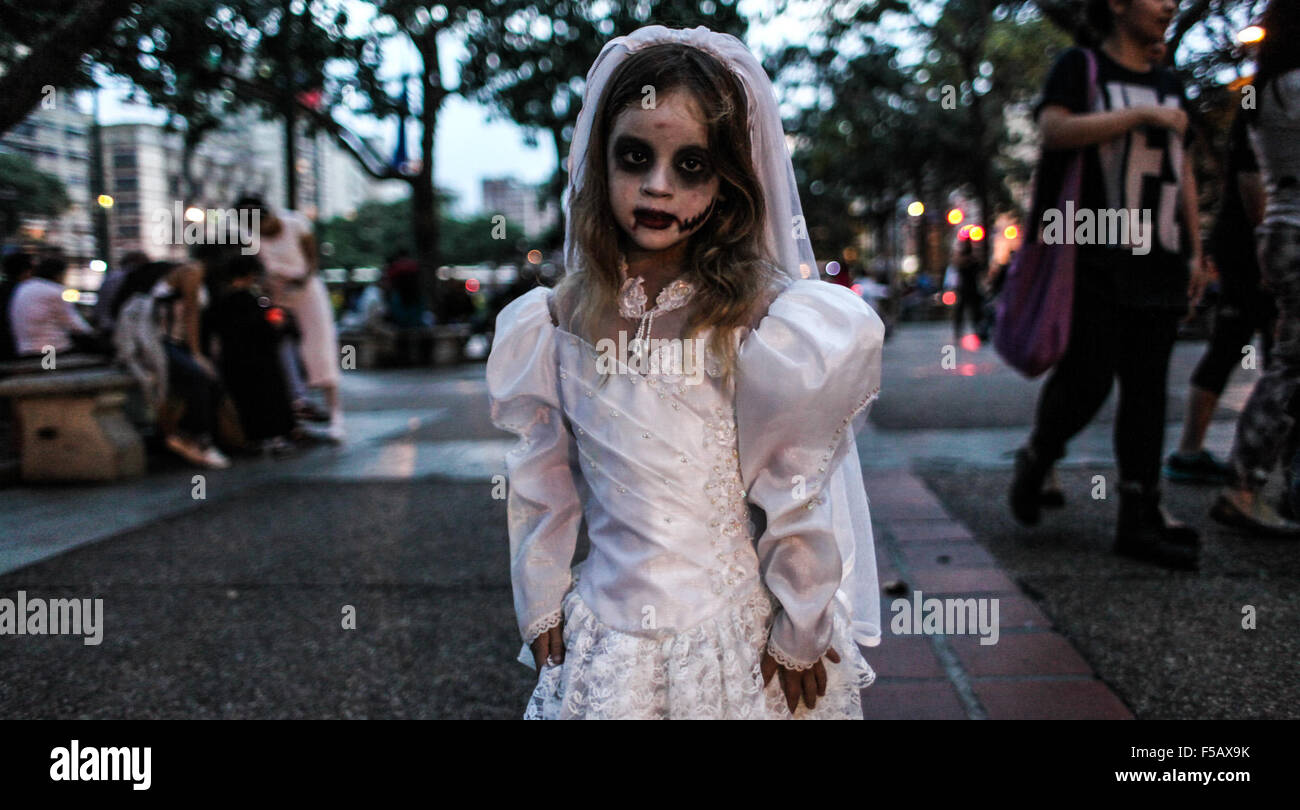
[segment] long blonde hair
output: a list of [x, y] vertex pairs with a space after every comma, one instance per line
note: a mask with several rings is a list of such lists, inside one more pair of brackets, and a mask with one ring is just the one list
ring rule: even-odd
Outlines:
[[608, 194], [606, 155], [609, 134], [619, 112], [642, 99], [642, 88], [650, 84], [660, 96], [678, 88], [690, 93], [704, 114], [711, 158], [720, 180], [719, 199], [713, 215], [688, 240], [683, 277], [695, 286], [683, 336], [692, 337], [708, 326], [714, 329], [707, 347], [720, 361], [722, 380], [731, 380], [737, 354], [730, 338], [735, 328], [749, 324], [764, 293], [787, 280], [763, 244], [766, 201], [752, 160], [746, 94], [738, 78], [712, 55], [687, 45], [671, 43], [650, 46], [628, 57], [612, 75], [597, 108], [585, 161], [584, 181], [570, 199], [575, 240], [584, 273], [569, 272], [555, 287], [561, 311], [570, 313], [563, 327], [594, 344], [601, 315], [615, 309], [622, 280], [618, 262], [625, 236], [613, 216]]

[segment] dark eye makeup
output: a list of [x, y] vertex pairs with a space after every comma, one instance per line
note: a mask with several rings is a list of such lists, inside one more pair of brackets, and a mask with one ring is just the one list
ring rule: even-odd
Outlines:
[[[642, 139], [624, 135], [615, 140], [613, 152], [621, 169], [630, 173], [640, 173], [648, 170], [652, 162], [654, 151], [652, 147]], [[698, 146], [686, 146], [677, 151], [674, 167], [684, 182], [692, 184], [708, 180], [712, 175], [712, 168], [706, 150]]]

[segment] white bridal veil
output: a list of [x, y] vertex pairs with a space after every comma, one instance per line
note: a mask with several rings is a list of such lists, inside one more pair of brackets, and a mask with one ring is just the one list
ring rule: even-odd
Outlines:
[[[765, 239], [770, 255], [793, 281], [820, 278], [800, 201], [794, 171], [773, 85], [759, 61], [738, 38], [700, 26], [693, 29], [675, 29], [653, 24], [607, 42], [588, 72], [582, 106], [578, 117], [568, 159], [569, 177], [566, 196], [570, 202], [584, 181], [585, 160], [600, 99], [619, 65], [632, 54], [651, 45], [679, 43], [698, 48], [716, 57], [738, 77], [747, 95], [752, 158], [766, 201]], [[865, 420], [863, 412], [854, 422], [847, 453], [826, 484], [844, 573], [838, 596], [851, 618], [856, 642], [873, 647], [881, 641], [880, 605], [873, 537], [854, 434]], [[576, 245], [572, 206], [566, 206], [566, 231], [564, 249], [566, 272], [583, 272]]]
[[[579, 113], [569, 155], [568, 199], [582, 185], [585, 168], [584, 156], [590, 142], [598, 102], [617, 67], [633, 53], [651, 45], [679, 42], [711, 53], [736, 74], [745, 88], [749, 110], [749, 128], [753, 160], [765, 197], [767, 216], [765, 235], [770, 254], [793, 279], [820, 277], [805, 224], [794, 173], [773, 86], [762, 66], [745, 45], [733, 35], [713, 32], [702, 26], [692, 29], [673, 29], [653, 24], [607, 42], [588, 72], [582, 107]], [[571, 207], [567, 212], [564, 257], [567, 272], [583, 271], [572, 236], [575, 232]]]

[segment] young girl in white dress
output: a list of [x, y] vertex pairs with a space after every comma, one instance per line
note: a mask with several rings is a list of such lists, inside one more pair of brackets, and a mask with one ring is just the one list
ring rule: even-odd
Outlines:
[[[734, 36], [651, 25], [608, 43], [590, 70], [569, 160], [565, 277], [555, 289], [535, 288], [501, 310], [486, 370], [493, 422], [522, 439], [507, 456], [511, 569], [523, 662], [540, 669], [527, 718], [861, 718], [860, 691], [875, 679], [858, 646], [879, 643], [880, 625], [874, 549], [855, 436], [879, 390], [883, 324], [851, 290], [819, 280], [771, 83], [753, 55]], [[591, 548], [584, 561], [571, 569], [583, 518]]]

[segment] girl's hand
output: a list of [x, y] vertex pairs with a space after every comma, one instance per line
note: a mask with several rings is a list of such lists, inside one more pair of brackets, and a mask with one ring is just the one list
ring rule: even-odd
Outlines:
[[561, 624], [539, 635], [531, 644], [531, 649], [538, 672], [549, 662], [557, 665], [562, 663], [564, 658], [563, 627], [563, 620]]
[[[796, 709], [801, 696], [809, 709], [815, 708], [817, 698], [825, 695], [827, 680], [826, 670], [820, 659], [811, 668], [801, 671], [789, 670], [782, 666], [765, 651], [760, 667], [765, 687], [769, 683], [773, 674], [779, 672], [780, 683], [792, 715]], [[824, 657], [834, 663], [839, 663], [841, 659], [834, 648], [829, 648]]]
[[1188, 126], [1188, 117], [1186, 112], [1180, 108], [1151, 105], [1140, 108], [1143, 112], [1143, 117], [1148, 125], [1172, 130], [1180, 137], [1184, 135]]

